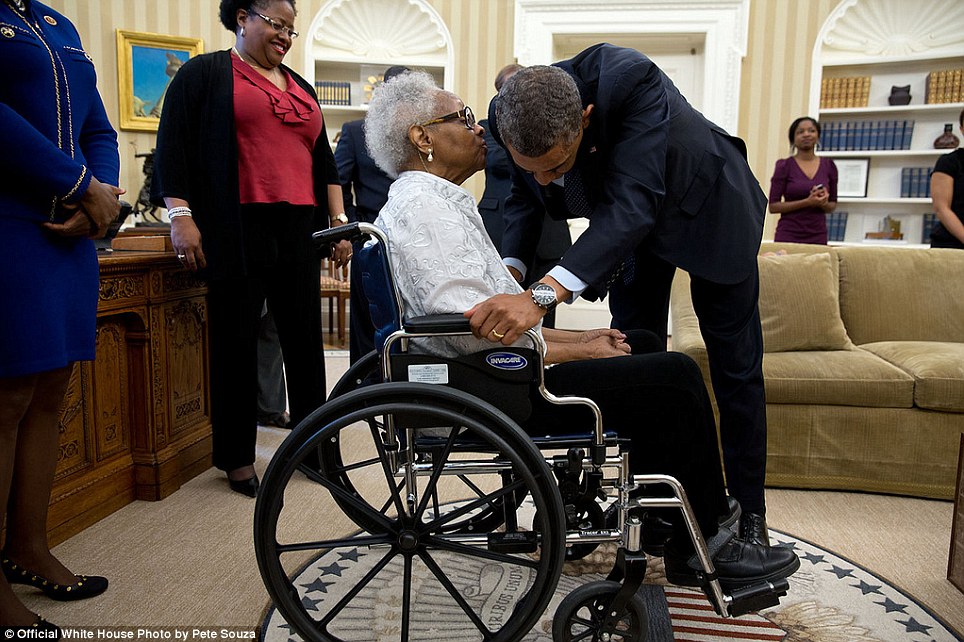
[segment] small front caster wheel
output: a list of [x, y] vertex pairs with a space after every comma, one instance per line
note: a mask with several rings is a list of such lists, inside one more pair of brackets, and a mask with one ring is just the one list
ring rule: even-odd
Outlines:
[[647, 639], [648, 625], [648, 618], [645, 605], [641, 597], [637, 594], [629, 601], [624, 612], [616, 615], [608, 626], [606, 622], [612, 605], [622, 585], [617, 582], [607, 581], [597, 581], [579, 587], [570, 593], [560, 604], [554, 616], [552, 633], [554, 642], [571, 642], [583, 640], [597, 642], [643, 642]]

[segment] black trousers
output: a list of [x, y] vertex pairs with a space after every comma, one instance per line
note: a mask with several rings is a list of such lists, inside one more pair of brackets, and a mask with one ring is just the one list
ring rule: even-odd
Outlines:
[[[764, 492], [767, 442], [764, 384], [762, 370], [763, 344], [758, 305], [759, 275], [755, 270], [745, 281], [732, 285], [715, 283], [696, 277], [691, 277], [691, 290], [694, 307], [706, 345], [712, 382], [720, 414], [720, 430], [728, 490], [740, 503], [744, 512], [763, 512], [765, 508]], [[623, 330], [642, 328], [654, 332], [665, 341], [671, 287], [676, 268], [645, 250], [638, 250], [635, 256], [635, 279], [628, 283], [617, 281], [610, 290], [610, 307], [613, 317], [613, 326]]]
[[[547, 389], [557, 395], [576, 395], [590, 398], [600, 407], [604, 428], [630, 440], [630, 471], [635, 474], [659, 473], [673, 475], [683, 485], [704, 535], [708, 537], [716, 533], [719, 517], [727, 512], [727, 507], [715, 424], [709, 399], [699, 368], [693, 360], [683, 354], [665, 351], [665, 342], [645, 330], [626, 333], [634, 354], [629, 356], [571, 362], [556, 365], [546, 370], [545, 379]], [[587, 411], [582, 415], [571, 406], [556, 406], [537, 398], [532, 416], [525, 426], [532, 435], [576, 433], [591, 425], [591, 414]], [[684, 542], [689, 541], [679, 510], [665, 512]]]
[[273, 204], [242, 206], [246, 274], [209, 282], [209, 328], [211, 363], [211, 414], [213, 430], [213, 458], [215, 467], [227, 471], [254, 463], [257, 431], [258, 363], [257, 347], [262, 308], [266, 299], [276, 322], [286, 372], [292, 423], [296, 423], [324, 402], [326, 393], [319, 290], [320, 262], [310, 240], [313, 229], [312, 207]]

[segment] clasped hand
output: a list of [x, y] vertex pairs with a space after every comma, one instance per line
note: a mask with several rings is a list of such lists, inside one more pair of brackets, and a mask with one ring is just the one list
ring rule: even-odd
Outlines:
[[100, 182], [96, 178], [92, 178], [89, 187], [79, 202], [74, 204], [61, 204], [61, 210], [68, 212], [73, 212], [63, 223], [45, 222], [44, 227], [55, 234], [66, 237], [87, 236], [94, 239], [101, 238], [107, 233], [109, 225], [116, 219], [120, 212], [120, 203], [117, 198], [127, 190]]

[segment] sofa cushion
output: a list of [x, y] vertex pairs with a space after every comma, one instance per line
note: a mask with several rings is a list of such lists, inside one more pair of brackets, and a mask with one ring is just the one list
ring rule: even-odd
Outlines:
[[836, 250], [839, 261], [841, 315], [851, 338], [858, 345], [884, 341], [925, 341], [964, 342], [964, 252], [953, 249], [917, 249], [882, 247], [841, 247]]
[[765, 352], [817, 350], [846, 350], [853, 347], [840, 316], [837, 275], [835, 261], [829, 253], [793, 254], [760, 257], [760, 310]]
[[964, 412], [964, 343], [904, 341], [889, 341], [861, 345], [862, 349], [869, 351], [901, 369], [915, 378], [914, 401], [918, 407], [931, 410], [959, 412]]
[[914, 403], [914, 378], [895, 366], [869, 352], [856, 348], [851, 350], [829, 351], [809, 351], [765, 353], [763, 363], [766, 398], [767, 403], [792, 404], [809, 404], [911, 408]]

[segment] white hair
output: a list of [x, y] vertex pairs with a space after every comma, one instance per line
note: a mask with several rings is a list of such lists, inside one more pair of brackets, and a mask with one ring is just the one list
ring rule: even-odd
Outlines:
[[396, 178], [401, 170], [413, 157], [416, 151], [408, 136], [409, 128], [414, 124], [425, 122], [435, 117], [439, 98], [445, 92], [439, 88], [431, 74], [419, 71], [410, 71], [394, 77], [380, 86], [374, 92], [363, 124], [368, 152], [377, 165], [392, 178]]

